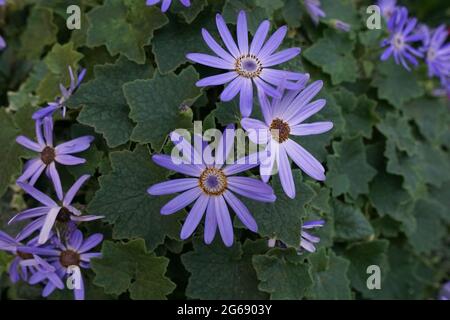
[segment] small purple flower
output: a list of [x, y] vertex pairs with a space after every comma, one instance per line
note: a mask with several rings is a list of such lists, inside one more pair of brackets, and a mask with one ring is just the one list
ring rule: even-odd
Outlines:
[[320, 18], [322, 18], [326, 17], [326, 16], [325, 12], [321, 9], [321, 5], [320, 0], [304, 0], [304, 3], [306, 10], [310, 17], [316, 25], [319, 23]]
[[332, 25], [334, 28], [343, 32], [350, 32], [351, 28], [350, 24], [344, 22], [340, 20], [332, 20]]
[[51, 235], [51, 231], [56, 221], [62, 223], [75, 222], [90, 221], [103, 218], [102, 216], [84, 215], [71, 204], [74, 198], [84, 182], [91, 176], [87, 175], [84, 175], [79, 178], [67, 192], [65, 195], [60, 198], [60, 203], [56, 202], [40, 191], [28, 184], [18, 182], [19, 186], [35, 199], [40, 202], [43, 206], [26, 210], [15, 215], [9, 222], [10, 223], [36, 218], [38, 218], [30, 223], [27, 227], [30, 234], [35, 231], [40, 230], [38, 241], [39, 244], [45, 244]]
[[72, 69], [70, 66], [68, 67], [70, 78], [70, 84], [67, 89], [63, 84], [60, 83], [60, 88], [61, 96], [54, 102], [49, 103], [46, 107], [42, 108], [34, 113], [32, 117], [35, 120], [39, 120], [52, 115], [57, 109], [62, 109], [62, 114], [65, 118], [66, 110], [66, 102], [72, 95], [79, 86], [84, 78], [86, 74], [86, 69], [82, 69], [78, 75], [76, 80]]
[[425, 54], [425, 60], [427, 64], [428, 68], [428, 75], [430, 78], [434, 76], [439, 77], [443, 83], [446, 78], [450, 77], [450, 43], [445, 43], [448, 33], [445, 25], [442, 25], [435, 30], [431, 32], [428, 28], [423, 27], [423, 32], [424, 36], [423, 41], [423, 48], [421, 49]]
[[[148, 6], [152, 6], [161, 2], [162, 2], [161, 9], [162, 12], [166, 12], [169, 8], [171, 4], [172, 0], [147, 0], [146, 5]], [[190, 0], [179, 0], [185, 7], [189, 7], [191, 5]]]
[[304, 74], [273, 69], [271, 67], [288, 61], [300, 54], [300, 48], [290, 48], [275, 53], [281, 44], [287, 32], [287, 26], [280, 27], [265, 43], [269, 30], [270, 24], [267, 20], [260, 24], [250, 45], [249, 44], [248, 31], [246, 13], [242, 10], [237, 17], [237, 45], [220, 13], [216, 15], [216, 24], [221, 37], [228, 51], [224, 50], [214, 39], [206, 29], [202, 30], [203, 38], [209, 47], [217, 56], [200, 53], [193, 53], [187, 54], [187, 58], [194, 62], [220, 69], [229, 70], [228, 72], [202, 79], [195, 84], [200, 87], [221, 85], [229, 83], [220, 95], [221, 101], [230, 101], [240, 92], [240, 109], [243, 116], [249, 116], [252, 110], [253, 102], [253, 84], [255, 84], [258, 91], [262, 91], [271, 96], [276, 97], [280, 95], [272, 85], [276, 86], [283, 80], [287, 81], [286, 86], [292, 87], [296, 84], [289, 81], [297, 81], [304, 78]]
[[[320, 134], [328, 131], [333, 128], [333, 123], [328, 121], [302, 124], [302, 122], [321, 110], [326, 105], [326, 100], [322, 99], [310, 102], [321, 89], [323, 85], [323, 81], [315, 81], [303, 90], [290, 90], [279, 99], [273, 99], [272, 104], [264, 94], [259, 95], [264, 121], [248, 118], [241, 119], [241, 126], [248, 132], [250, 140], [257, 144], [265, 144], [269, 156], [261, 158], [260, 173], [262, 180], [266, 182], [277, 167], [280, 176], [280, 180], [284, 191], [288, 197], [295, 198], [296, 191], [289, 158], [307, 174], [314, 179], [321, 181], [325, 180], [324, 167], [311, 154], [289, 137], [290, 135], [301, 136]], [[282, 85], [279, 90], [284, 93]]]
[[7, 45], [3, 37], [1, 35], [0, 37], [0, 51], [6, 48]]
[[[100, 252], [89, 252], [103, 241], [103, 235], [98, 233], [92, 235], [85, 240], [80, 230], [75, 230], [70, 235], [65, 242], [56, 237], [52, 238], [52, 248], [40, 248], [24, 246], [18, 248], [23, 252], [33, 254], [42, 257], [55, 268], [53, 275], [57, 275], [62, 282], [69, 274], [73, 267], [85, 269], [90, 269], [90, 259], [102, 257]], [[46, 285], [43, 292], [43, 296], [45, 297], [52, 293], [57, 288], [61, 288], [56, 285], [54, 281], [48, 281], [51, 273], [47, 272], [36, 272], [30, 280], [33, 284], [45, 281]], [[74, 280], [80, 286], [74, 288], [74, 295], [76, 300], [83, 300], [85, 291], [83, 279], [80, 272], [80, 278]]]
[[394, 12], [397, 8], [396, 4], [397, 0], [379, 0], [377, 4], [380, 8], [381, 14], [388, 22], [390, 18], [391, 18]]
[[85, 136], [74, 139], [54, 147], [53, 138], [53, 122], [51, 117], [45, 117], [43, 121], [37, 120], [35, 125], [37, 142], [35, 142], [26, 137], [21, 135], [16, 138], [16, 142], [28, 149], [39, 153], [39, 156], [28, 161], [24, 167], [24, 171], [17, 181], [22, 182], [28, 181], [29, 185], [34, 185], [45, 169], [47, 175], [53, 182], [58, 198], [62, 200], [62, 188], [60, 178], [56, 167], [56, 163], [70, 166], [82, 164], [87, 160], [70, 155], [86, 150], [90, 147], [90, 143], [94, 140], [94, 136]]
[[415, 29], [418, 20], [414, 18], [408, 19], [408, 12], [406, 8], [402, 7], [397, 9], [389, 20], [388, 25], [388, 30], [390, 34], [389, 38], [383, 40], [381, 46], [386, 48], [381, 57], [382, 62], [386, 60], [393, 54], [396, 64], [402, 64], [405, 69], [410, 70], [408, 62], [414, 66], [418, 65], [417, 57], [423, 57], [423, 54], [418, 50], [412, 47], [410, 43], [422, 40], [422, 35], [418, 32], [411, 33], [416, 30]]
[[450, 300], [450, 281], [447, 281], [442, 287], [439, 293], [439, 300]]
[[[24, 282], [29, 280], [29, 276], [38, 271], [45, 271], [54, 270], [54, 268], [38, 257], [29, 253], [21, 252], [18, 248], [24, 245], [22, 242], [27, 236], [24, 232], [14, 238], [2, 231], [0, 231], [0, 250], [8, 252], [15, 256], [10, 264], [8, 272], [12, 283], [17, 283], [21, 278]], [[25, 244], [30, 247], [39, 247], [35, 238], [29, 241]]]
[[258, 161], [254, 161], [257, 154], [253, 154], [228, 165], [224, 166], [225, 161], [233, 148], [235, 131], [230, 125], [225, 131], [220, 140], [217, 148], [215, 157], [201, 157], [208, 153], [207, 146], [204, 153], [197, 147], [193, 148], [188, 142], [177, 133], [172, 132], [171, 139], [179, 150], [189, 159], [195, 160], [187, 163], [176, 164], [171, 156], [165, 155], [153, 155], [153, 161], [158, 165], [192, 177], [167, 181], [151, 186], [148, 190], [149, 195], [164, 195], [182, 192], [161, 208], [161, 214], [166, 215], [172, 214], [184, 208], [194, 202], [192, 207], [183, 225], [180, 236], [184, 240], [191, 236], [199, 224], [206, 210], [204, 238], [205, 244], [210, 244], [214, 238], [218, 227], [223, 241], [226, 246], [232, 246], [234, 237], [232, 220], [229, 213], [228, 206], [232, 209], [247, 228], [254, 232], [258, 229], [256, 222], [247, 208], [233, 193], [261, 202], [274, 202], [276, 198], [271, 187], [257, 179], [239, 176], [231, 176], [250, 169], [258, 165]]
[[6, 5], [6, 0], [0, 0], [0, 6], [2, 6]]
[[308, 232], [305, 230], [309, 230], [322, 227], [324, 226], [325, 222], [324, 220], [314, 220], [316, 221], [312, 221], [304, 222], [302, 226], [300, 247], [304, 249], [309, 252], [315, 252], [316, 250], [315, 245], [320, 242], [320, 238], [312, 235]]

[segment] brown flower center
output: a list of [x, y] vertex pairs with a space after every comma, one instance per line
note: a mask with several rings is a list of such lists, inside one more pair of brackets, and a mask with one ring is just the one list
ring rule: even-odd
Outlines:
[[71, 213], [67, 208], [63, 207], [62, 207], [59, 212], [56, 219], [58, 222], [65, 223], [69, 222], [71, 220], [70, 218], [72, 214]]
[[199, 180], [199, 185], [203, 192], [208, 195], [220, 195], [224, 192], [227, 187], [227, 179], [225, 175], [221, 169], [211, 167], [205, 169], [201, 174]]
[[278, 118], [277, 118], [272, 121], [272, 122], [270, 126], [270, 131], [272, 135], [272, 136], [277, 142], [281, 143], [285, 141], [289, 138], [290, 130], [289, 124], [286, 122]]
[[41, 153], [41, 160], [42, 160], [44, 164], [48, 165], [52, 163], [55, 159], [56, 153], [55, 155], [55, 151], [52, 147], [46, 146]]
[[22, 259], [24, 260], [33, 259], [33, 255], [29, 253], [25, 253], [20, 251], [16, 251], [16, 255]]
[[60, 261], [61, 265], [67, 268], [68, 267], [73, 265], [74, 266], [78, 266], [80, 262], [80, 256], [78, 253], [71, 250], [65, 250], [67, 251], [62, 251], [60, 257]]
[[246, 54], [236, 59], [235, 64], [235, 71], [241, 76], [247, 78], [252, 78], [256, 77], [260, 75], [263, 69], [262, 63], [260, 61], [255, 55], [251, 54]]

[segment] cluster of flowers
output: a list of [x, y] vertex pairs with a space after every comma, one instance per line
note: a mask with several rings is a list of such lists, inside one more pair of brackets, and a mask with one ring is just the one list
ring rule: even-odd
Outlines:
[[[69, 166], [83, 164], [86, 160], [72, 155], [88, 149], [94, 138], [90, 136], [83, 136], [58, 145], [54, 147], [53, 118], [53, 113], [60, 108], [65, 115], [65, 103], [79, 85], [85, 74], [85, 69], [76, 78], [69, 66], [71, 82], [69, 89], [60, 84], [61, 96], [54, 102], [36, 112], [32, 117], [35, 121], [36, 137], [36, 142], [24, 136], [17, 137], [16, 142], [28, 149], [37, 153], [36, 157], [27, 161], [24, 166], [23, 174], [17, 179], [17, 183], [26, 193], [39, 202], [41, 206], [29, 209], [19, 213], [12, 218], [8, 223], [31, 220], [16, 236], [12, 237], [0, 230], [0, 249], [9, 252], [15, 256], [9, 268], [9, 274], [12, 282], [16, 282], [21, 279], [33, 285], [40, 283], [45, 284], [42, 294], [45, 298], [56, 289], [65, 289], [64, 281], [70, 281], [76, 299], [84, 299], [84, 285], [79, 268], [89, 268], [90, 258], [100, 257], [100, 253], [89, 251], [100, 243], [104, 237], [100, 234], [93, 234], [85, 240], [77, 226], [80, 222], [96, 220], [103, 217], [84, 215], [72, 203], [79, 189], [89, 179], [89, 175], [83, 175], [74, 183], [68, 191], [64, 194], [61, 181], [56, 167], [56, 163]], [[52, 181], [58, 199], [54, 200], [34, 187], [44, 170], [46, 175]]]
[[[218, 229], [225, 246], [232, 246], [234, 238], [233, 226], [228, 207], [232, 209], [243, 224], [254, 233], [258, 230], [257, 223], [247, 208], [234, 194], [262, 202], [270, 203], [277, 200], [272, 188], [267, 182], [274, 171], [278, 171], [282, 187], [289, 199], [296, 196], [295, 184], [289, 158], [309, 176], [320, 181], [325, 180], [325, 169], [313, 156], [289, 137], [318, 134], [328, 131], [334, 126], [331, 122], [302, 123], [322, 109], [327, 102], [323, 99], [312, 101], [323, 86], [322, 81], [316, 81], [308, 85], [309, 75], [290, 71], [279, 70], [270, 68], [299, 56], [300, 48], [289, 48], [276, 52], [282, 43], [287, 33], [287, 27], [281, 27], [266, 41], [270, 26], [269, 20], [260, 24], [251, 42], [249, 41], [246, 13], [242, 10], [237, 17], [237, 44], [222, 16], [217, 13], [216, 20], [217, 28], [226, 49], [219, 45], [206, 29], [202, 30], [203, 39], [216, 56], [200, 53], [187, 53], [188, 60], [210, 67], [225, 70], [227, 72], [199, 80], [196, 85], [200, 87], [226, 85], [220, 96], [222, 101], [229, 101], [239, 95], [241, 113], [243, 117], [240, 125], [247, 131], [250, 141], [264, 147], [264, 151], [251, 154], [232, 163], [225, 162], [234, 149], [235, 125], [228, 125], [218, 143], [213, 156], [209, 145], [200, 137], [193, 137], [200, 140], [192, 146], [189, 141], [176, 132], [172, 132], [170, 138], [185, 160], [180, 165], [179, 160], [167, 155], [157, 154], [153, 156], [153, 162], [165, 168], [189, 176], [189, 178], [176, 179], [156, 184], [148, 188], [148, 193], [154, 196], [181, 193], [161, 208], [161, 214], [166, 215], [172, 214], [194, 203], [183, 225], [180, 237], [186, 239], [192, 235], [205, 214], [204, 241], [208, 244], [212, 242]], [[298, 245], [311, 252], [315, 250], [315, 245], [320, 239], [309, 234], [306, 230], [323, 226], [324, 220], [305, 222], [300, 232], [302, 241]], [[264, 120], [251, 119], [254, 86], [257, 94]], [[259, 166], [261, 180], [253, 178], [234, 175]], [[277, 239], [272, 239], [268, 242], [273, 246]]]
[[[378, 2], [382, 15], [386, 19], [389, 34], [388, 38], [383, 40], [381, 46], [386, 49], [381, 56], [382, 62], [393, 56], [396, 63], [402, 65], [405, 69], [410, 70], [410, 64], [416, 67], [419, 63], [418, 59], [424, 59], [428, 68], [428, 75], [430, 78], [435, 77], [439, 78], [442, 89], [436, 90], [436, 94], [446, 94], [450, 100], [450, 43], [445, 43], [449, 32], [444, 24], [434, 29], [432, 29], [424, 24], [420, 24], [416, 18], [410, 18], [407, 8], [401, 6], [397, 6], [396, 0], [379, 0]], [[412, 46], [417, 42], [417, 47]]]

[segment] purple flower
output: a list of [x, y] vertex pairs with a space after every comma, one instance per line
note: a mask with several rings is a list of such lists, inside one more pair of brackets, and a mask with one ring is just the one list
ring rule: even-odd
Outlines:
[[0, 0], [0, 6], [2, 6], [6, 5], [6, 0]]
[[[326, 105], [326, 100], [322, 99], [310, 102], [323, 86], [323, 81], [316, 81], [303, 90], [290, 90], [279, 99], [275, 99], [270, 103], [267, 97], [263, 94], [259, 95], [264, 121], [248, 118], [241, 119], [241, 126], [248, 132], [250, 140], [257, 144], [266, 144], [267, 158], [262, 157], [260, 167], [261, 178], [266, 182], [275, 169], [278, 169], [282, 186], [284, 191], [288, 197], [295, 198], [296, 192], [289, 158], [307, 174], [314, 179], [321, 181], [325, 180], [324, 167], [311, 154], [289, 137], [290, 135], [301, 136], [319, 134], [329, 131], [333, 126], [331, 121], [302, 124], [302, 122], [321, 110]], [[282, 85], [279, 92], [284, 92]]]
[[442, 287], [439, 293], [439, 300], [450, 300], [450, 281], [447, 281]]
[[258, 229], [256, 222], [247, 208], [233, 193], [255, 200], [263, 202], [274, 202], [276, 198], [270, 186], [256, 179], [233, 175], [250, 169], [258, 165], [256, 158], [258, 154], [253, 154], [230, 164], [223, 166], [233, 147], [235, 129], [230, 125], [220, 139], [215, 156], [203, 156], [209, 154], [210, 146], [206, 147], [203, 153], [203, 147], [193, 147], [183, 138], [174, 131], [171, 135], [171, 140], [176, 144], [176, 148], [190, 160], [181, 164], [176, 164], [173, 158], [167, 155], [154, 155], [153, 160], [156, 164], [171, 170], [190, 176], [191, 178], [174, 179], [151, 186], [148, 190], [149, 195], [164, 195], [182, 192], [161, 208], [161, 214], [166, 215], [172, 214], [184, 208], [194, 202], [192, 207], [183, 225], [180, 236], [184, 240], [191, 236], [197, 227], [206, 211], [204, 238], [205, 243], [210, 244], [214, 239], [217, 227], [226, 246], [231, 246], [233, 242], [233, 226], [228, 207], [232, 209], [247, 228], [254, 232]]
[[332, 25], [334, 28], [343, 32], [350, 32], [351, 28], [350, 24], [344, 22], [340, 20], [332, 20]]
[[388, 27], [390, 34], [389, 38], [383, 40], [382, 47], [387, 47], [380, 59], [385, 62], [392, 54], [397, 64], [402, 64], [406, 70], [410, 70], [408, 62], [415, 66], [419, 65], [416, 57], [423, 57], [423, 54], [418, 50], [412, 47], [409, 43], [421, 40], [422, 36], [419, 32], [412, 33], [415, 29], [418, 20], [414, 18], [408, 19], [408, 12], [406, 8], [402, 7], [397, 9], [389, 20]]
[[0, 37], [0, 51], [6, 48], [7, 45], [3, 37], [1, 35]]
[[[0, 250], [8, 252], [15, 256], [10, 264], [8, 272], [11, 280], [14, 284], [21, 279], [25, 281], [29, 281], [29, 276], [39, 271], [43, 272], [55, 269], [46, 262], [39, 258], [38, 256], [20, 251], [18, 248], [24, 245], [22, 241], [28, 236], [23, 232], [14, 238], [2, 231], [0, 231]], [[25, 244], [30, 247], [39, 247], [35, 238], [29, 241]]]
[[324, 226], [325, 222], [324, 220], [314, 220], [316, 221], [312, 221], [304, 222], [302, 226], [300, 247], [304, 249], [309, 252], [314, 252], [316, 251], [315, 244], [316, 244], [320, 242], [320, 238], [312, 235], [308, 232], [305, 230], [309, 230], [322, 227]]
[[304, 0], [304, 4], [307, 12], [313, 21], [316, 25], [319, 23], [320, 18], [322, 18], [326, 17], [326, 16], [325, 12], [321, 9], [321, 5], [320, 0]]
[[70, 155], [86, 150], [90, 147], [90, 143], [94, 140], [94, 136], [85, 136], [74, 139], [54, 147], [53, 138], [53, 122], [51, 116], [41, 120], [36, 121], [36, 131], [37, 143], [22, 135], [16, 138], [16, 142], [28, 149], [39, 153], [38, 157], [32, 159], [27, 162], [24, 167], [24, 171], [17, 181], [20, 182], [25, 182], [28, 180], [30, 185], [34, 185], [44, 170], [46, 170], [46, 174], [53, 182], [58, 198], [62, 200], [62, 188], [60, 178], [56, 167], [56, 163], [72, 166], [82, 164], [87, 160]]
[[26, 210], [14, 216], [9, 222], [10, 223], [26, 220], [26, 219], [37, 218], [27, 226], [30, 234], [37, 230], [40, 230], [38, 241], [39, 245], [45, 243], [49, 238], [55, 222], [66, 223], [73, 221], [74, 222], [90, 221], [104, 218], [101, 216], [95, 216], [89, 215], [81, 216], [82, 214], [79, 210], [72, 206], [72, 202], [78, 191], [86, 180], [89, 179], [89, 175], [84, 175], [79, 178], [67, 192], [65, 195], [60, 198], [61, 203], [56, 202], [40, 191], [28, 184], [18, 182], [19, 186], [35, 199], [40, 202], [43, 206]]
[[384, 18], [388, 21], [392, 16], [397, 7], [396, 4], [397, 0], [379, 0], [377, 4], [380, 8], [381, 13]]
[[66, 110], [66, 102], [72, 95], [79, 86], [84, 78], [86, 73], [86, 69], [82, 69], [78, 75], [76, 80], [72, 69], [70, 66], [68, 67], [70, 78], [70, 84], [67, 89], [63, 84], [60, 83], [60, 88], [61, 96], [54, 102], [49, 103], [46, 107], [42, 108], [34, 113], [32, 117], [35, 121], [36, 120], [42, 119], [51, 115], [58, 109], [62, 109], [62, 114], [65, 118]]
[[[162, 12], [166, 12], [169, 8], [171, 4], [172, 0], [147, 0], [146, 4], [147, 6], [151, 6], [160, 3], [158, 2], [162, 2], [161, 10]], [[185, 7], [189, 7], [191, 5], [190, 0], [180, 0], [180, 1]]]
[[[101, 258], [101, 253], [89, 251], [102, 242], [103, 238], [103, 234], [94, 234], [85, 240], [80, 230], [75, 230], [70, 235], [65, 242], [56, 237], [52, 238], [52, 245], [55, 247], [47, 248], [40, 248], [24, 246], [18, 248], [23, 252], [33, 254], [42, 257], [56, 269], [53, 273], [45, 272], [37, 272], [31, 277], [30, 282], [34, 284], [42, 282], [46, 283], [43, 293], [44, 298], [52, 293], [57, 288], [63, 289], [54, 283], [58, 281], [50, 281], [49, 276], [57, 276], [61, 281], [66, 278], [74, 267], [77, 268], [89, 269], [91, 258]], [[75, 279], [79, 286], [74, 288], [74, 295], [76, 300], [84, 300], [84, 283], [80, 272], [79, 278]]]
[[214, 39], [207, 30], [203, 29], [202, 34], [205, 41], [209, 47], [217, 56], [200, 53], [191, 53], [186, 56], [190, 60], [208, 66], [229, 71], [225, 73], [202, 79], [195, 84], [200, 87], [221, 85], [229, 83], [220, 95], [221, 101], [230, 101], [240, 92], [240, 109], [243, 116], [249, 116], [252, 110], [253, 100], [253, 84], [255, 84], [258, 91], [262, 91], [271, 96], [278, 97], [279, 94], [272, 85], [276, 86], [283, 80], [287, 80], [287, 86], [295, 86], [289, 81], [297, 81], [304, 78], [304, 74], [273, 69], [271, 67], [292, 59], [300, 53], [300, 48], [290, 48], [275, 53], [286, 35], [287, 31], [286, 25], [280, 28], [265, 42], [271, 24], [266, 20], [260, 24], [249, 46], [247, 20], [245, 12], [241, 11], [238, 16], [237, 23], [237, 45], [235, 42], [221, 14], [216, 14], [216, 24], [221, 37], [228, 51], [224, 50]]
[[450, 77], [450, 43], [445, 43], [448, 35], [447, 30], [445, 25], [442, 25], [432, 32], [427, 28], [423, 27], [423, 32], [424, 36], [423, 41], [423, 47], [421, 51], [425, 52], [425, 60], [428, 66], [428, 75], [430, 78], [434, 76], [439, 77], [443, 83], [444, 79]]

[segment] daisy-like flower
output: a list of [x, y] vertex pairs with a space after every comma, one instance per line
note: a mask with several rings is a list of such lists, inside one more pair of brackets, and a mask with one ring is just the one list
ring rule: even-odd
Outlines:
[[383, 47], [387, 47], [380, 58], [383, 61], [387, 60], [392, 54], [396, 63], [403, 65], [404, 68], [410, 71], [410, 68], [408, 62], [414, 66], [418, 66], [418, 57], [420, 58], [424, 56], [420, 51], [411, 46], [410, 43], [422, 40], [423, 35], [419, 32], [414, 32], [417, 24], [417, 18], [408, 19], [408, 10], [404, 7], [400, 7], [394, 12], [388, 23], [388, 29], [390, 34], [389, 38], [383, 40], [381, 46]]
[[36, 218], [38, 218], [28, 225], [29, 231], [31, 233], [35, 231], [40, 230], [38, 241], [39, 244], [43, 244], [47, 242], [51, 234], [52, 229], [56, 222], [62, 223], [91, 221], [103, 218], [103, 216], [84, 215], [71, 204], [78, 191], [84, 183], [91, 176], [87, 175], [84, 175], [79, 178], [61, 199], [59, 203], [55, 201], [40, 191], [28, 184], [18, 182], [20, 187], [36, 200], [40, 202], [43, 206], [26, 210], [14, 216], [9, 222], [10, 223]]
[[441, 25], [435, 30], [431, 32], [428, 28], [423, 28], [424, 32], [423, 47], [421, 50], [425, 53], [425, 60], [427, 64], [428, 68], [428, 75], [430, 78], [434, 76], [441, 78], [441, 82], [445, 82], [444, 79], [450, 77], [450, 43], [445, 43], [448, 35], [448, 33], [445, 25]]
[[[21, 279], [24, 281], [29, 281], [30, 276], [39, 271], [42, 272], [53, 271], [56, 269], [45, 261], [34, 255], [29, 253], [22, 252], [17, 248], [24, 246], [23, 241], [27, 236], [26, 232], [20, 234], [14, 238], [2, 231], [0, 231], [0, 249], [9, 253], [15, 256], [11, 262], [8, 271], [12, 283], [16, 283]], [[32, 247], [39, 247], [36, 237], [26, 243], [27, 246]]]
[[66, 108], [66, 103], [68, 99], [72, 96], [75, 91], [79, 86], [84, 78], [86, 74], [86, 69], [82, 69], [80, 73], [78, 74], [76, 78], [71, 67], [68, 67], [70, 78], [70, 84], [67, 89], [63, 84], [60, 83], [60, 88], [61, 96], [57, 98], [57, 100], [48, 104], [46, 107], [42, 108], [34, 113], [32, 117], [35, 121], [52, 115], [57, 109], [62, 109], [62, 113], [63, 117], [65, 117], [67, 106]]
[[[289, 136], [301, 136], [319, 134], [329, 131], [333, 126], [332, 122], [301, 123], [322, 109], [326, 105], [326, 100], [322, 99], [310, 102], [323, 86], [323, 81], [315, 81], [304, 89], [296, 90], [290, 90], [279, 99], [273, 99], [271, 103], [264, 94], [259, 96], [264, 122], [255, 119], [245, 118], [241, 120], [242, 127], [248, 132], [250, 140], [257, 144], [265, 144], [269, 156], [261, 158], [260, 171], [261, 177], [266, 183], [272, 173], [278, 169], [283, 190], [289, 198], [295, 198], [296, 191], [289, 158], [307, 174], [314, 179], [321, 181], [325, 180], [324, 167], [306, 150], [293, 140]], [[280, 92], [284, 93], [284, 89], [280, 87]]]
[[321, 9], [321, 5], [320, 0], [304, 0], [304, 4], [307, 12], [310, 17], [316, 25], [319, 23], [320, 18], [322, 18], [326, 17], [326, 16], [325, 12]]
[[86, 162], [85, 159], [73, 156], [72, 154], [82, 152], [90, 147], [90, 143], [94, 140], [94, 136], [83, 136], [66, 142], [54, 147], [53, 138], [53, 122], [51, 117], [47, 117], [42, 120], [36, 121], [36, 133], [37, 143], [22, 135], [16, 138], [16, 142], [28, 149], [40, 154], [37, 157], [30, 160], [24, 165], [24, 171], [17, 181], [22, 182], [28, 181], [29, 185], [34, 185], [45, 169], [47, 175], [53, 182], [58, 198], [62, 200], [62, 188], [60, 178], [56, 167], [56, 163], [69, 166], [82, 164]]
[[249, 44], [246, 13], [242, 10], [237, 17], [237, 45], [234, 40], [222, 16], [217, 13], [216, 20], [217, 28], [228, 51], [224, 50], [214, 39], [206, 29], [202, 30], [203, 38], [208, 46], [217, 56], [200, 53], [190, 53], [186, 56], [191, 61], [219, 69], [229, 70], [228, 72], [202, 79], [195, 84], [200, 87], [228, 84], [220, 95], [221, 101], [230, 101], [240, 92], [240, 109], [243, 116], [249, 116], [252, 110], [253, 102], [253, 84], [255, 84], [258, 91], [262, 91], [271, 96], [277, 97], [280, 95], [272, 85], [276, 86], [283, 80], [287, 81], [286, 86], [295, 86], [289, 81], [297, 81], [303, 78], [304, 74], [269, 68], [293, 59], [301, 52], [300, 48], [291, 48], [276, 52], [286, 35], [287, 31], [286, 25], [280, 28], [265, 42], [271, 24], [266, 20], [260, 24], [250, 45]]
[[324, 226], [325, 222], [324, 220], [314, 220], [316, 221], [312, 221], [304, 222], [302, 226], [301, 234], [300, 251], [302, 247], [305, 251], [311, 252], [315, 252], [316, 250], [315, 245], [320, 242], [320, 238], [312, 235], [308, 232], [309, 230], [322, 227]]
[[206, 146], [205, 151], [193, 147], [183, 138], [174, 131], [171, 135], [171, 140], [176, 144], [176, 148], [182, 152], [186, 159], [191, 159], [181, 164], [176, 164], [171, 156], [165, 155], [153, 155], [153, 161], [160, 166], [192, 177], [190, 178], [175, 179], [151, 186], [148, 190], [149, 195], [163, 195], [182, 192], [161, 208], [161, 214], [166, 215], [172, 214], [184, 208], [194, 202], [192, 207], [183, 225], [180, 236], [184, 240], [191, 236], [199, 224], [206, 210], [204, 238], [205, 244], [210, 244], [215, 236], [217, 227], [226, 246], [232, 246], [234, 237], [232, 220], [229, 213], [228, 206], [232, 209], [247, 228], [254, 232], [258, 229], [256, 222], [247, 208], [233, 193], [262, 202], [274, 202], [276, 198], [271, 187], [257, 179], [233, 175], [243, 172], [257, 166], [256, 158], [258, 154], [254, 154], [230, 164], [224, 165], [233, 147], [235, 131], [230, 125], [225, 131], [220, 140], [217, 148], [215, 157], [201, 157], [205, 154], [209, 154]]
[[[161, 2], [162, 2], [161, 9], [162, 12], [166, 12], [169, 8], [172, 2], [172, 0], [147, 0], [146, 3], [147, 6], [152, 6]], [[185, 6], [185, 7], [189, 7], [191, 5], [190, 0], [179, 0], [181, 4]]]
[[397, 8], [397, 0], [379, 0], [377, 3], [378, 7], [379, 6], [381, 13], [382, 16], [388, 21], [392, 16], [394, 12]]
[[[53, 248], [40, 248], [24, 246], [19, 248], [20, 251], [42, 257], [55, 268], [54, 275], [57, 275], [61, 280], [65, 279], [70, 274], [69, 269], [73, 270], [74, 267], [85, 269], [90, 269], [90, 260], [93, 258], [101, 258], [101, 252], [89, 252], [103, 241], [103, 235], [98, 233], [92, 235], [85, 240], [80, 230], [74, 230], [69, 236], [66, 241], [62, 241], [57, 237], [52, 238]], [[33, 284], [45, 281], [46, 285], [43, 292], [43, 296], [47, 296], [53, 292], [58, 287], [54, 281], [49, 281], [50, 272], [36, 272], [30, 280]], [[84, 284], [81, 272], [79, 277], [74, 283], [79, 285], [74, 287], [74, 295], [76, 300], [84, 300]]]

